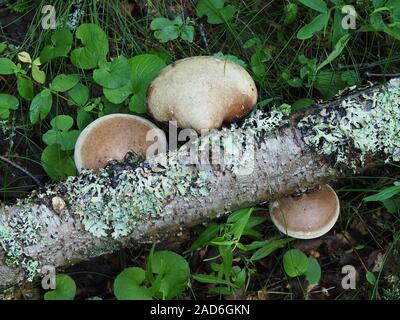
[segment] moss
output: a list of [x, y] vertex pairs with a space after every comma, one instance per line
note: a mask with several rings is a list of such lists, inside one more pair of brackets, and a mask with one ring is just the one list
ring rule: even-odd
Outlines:
[[345, 99], [340, 106], [333, 108], [324, 108], [319, 113], [307, 116], [299, 121], [298, 127], [303, 133], [305, 143], [318, 153], [332, 157], [336, 167], [344, 171], [350, 169], [354, 171], [363, 166], [370, 155], [383, 154], [387, 163], [388, 161], [400, 161], [400, 87], [397, 80], [388, 84], [381, 92], [373, 91], [363, 95], [363, 101], [353, 98]]

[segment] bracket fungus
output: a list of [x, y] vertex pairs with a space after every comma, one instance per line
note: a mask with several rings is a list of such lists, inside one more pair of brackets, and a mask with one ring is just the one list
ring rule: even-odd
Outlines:
[[150, 151], [155, 153], [150, 155], [166, 152], [167, 144], [165, 133], [151, 122], [143, 118], [137, 116], [126, 114], [111, 114], [97, 119], [86, 127], [80, 135], [76, 143], [74, 157], [76, 166], [79, 172], [84, 169], [98, 170], [100, 168], [104, 167], [111, 161], [122, 161], [129, 152], [136, 155], [145, 156]]
[[270, 205], [270, 210], [271, 218], [276, 227], [283, 233], [294, 238], [303, 239], [311, 239], [320, 237], [329, 231], [334, 225], [338, 218], [340, 210], [340, 205], [339, 200], [334, 190], [328, 185], [324, 185], [309, 193], [305, 193], [297, 197], [293, 196], [286, 197], [275, 200]]
[[219, 128], [224, 123], [230, 123], [243, 117], [251, 111], [257, 102], [257, 88], [249, 73], [242, 67], [234, 62], [218, 58], [206, 56], [196, 56], [179, 60], [163, 69], [159, 75], [152, 82], [147, 93], [147, 101], [150, 113], [156, 120], [161, 122], [176, 121], [179, 128], [191, 128], [199, 132]]

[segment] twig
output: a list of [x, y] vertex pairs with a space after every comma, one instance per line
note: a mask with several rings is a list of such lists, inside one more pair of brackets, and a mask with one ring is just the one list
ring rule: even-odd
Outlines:
[[39, 179], [38, 179], [34, 176], [28, 171], [24, 168], [16, 163], [8, 159], [1, 155], [0, 156], [0, 161], [2, 161], [7, 164], [10, 165], [23, 173], [31, 178], [40, 188], [44, 188], [44, 186], [40, 181]]
[[400, 73], [375, 73], [367, 72], [364, 74], [368, 77], [399, 77], [400, 75]]

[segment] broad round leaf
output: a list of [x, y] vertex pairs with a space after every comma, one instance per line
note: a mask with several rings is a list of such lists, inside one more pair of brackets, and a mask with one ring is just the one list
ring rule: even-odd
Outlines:
[[88, 24], [83, 24], [79, 26], [76, 32], [76, 38], [81, 40], [83, 46], [72, 51], [71, 54], [71, 62], [79, 68], [86, 69], [93, 69], [98, 65], [100, 61], [105, 61], [109, 48], [107, 35], [105, 33], [99, 26], [95, 24], [90, 23]]
[[55, 31], [51, 37], [51, 44], [45, 46], [40, 54], [40, 59], [43, 64], [55, 58], [60, 57], [66, 57], [70, 50], [73, 42], [73, 37], [71, 33], [67, 28], [63, 28]]
[[18, 75], [17, 78], [17, 90], [21, 97], [27, 100], [32, 100], [34, 91], [33, 88], [33, 83], [31, 79], [22, 77], [23, 76]]
[[65, 180], [68, 176], [72, 176], [76, 174], [76, 170], [74, 162], [70, 154], [66, 152], [61, 150], [60, 145], [54, 144], [49, 146], [44, 149], [41, 158], [41, 162], [43, 167], [46, 172], [52, 179], [57, 180]]
[[51, 89], [58, 92], [64, 92], [69, 90], [73, 88], [79, 81], [79, 75], [75, 74], [68, 75], [62, 74], [60, 74], [55, 77], [51, 83], [50, 86]]
[[297, 249], [294, 249], [287, 251], [284, 255], [283, 259], [283, 263], [284, 269], [288, 276], [293, 277], [299, 276], [304, 274], [307, 271], [309, 263], [307, 256], [301, 251]]
[[65, 274], [61, 274], [56, 276], [56, 288], [55, 290], [46, 292], [44, 296], [44, 300], [73, 300], [75, 296], [76, 292], [76, 285], [74, 280], [69, 276]]
[[316, 284], [320, 281], [321, 275], [321, 268], [318, 262], [315, 258], [309, 258], [308, 261], [309, 261], [308, 268], [306, 272], [306, 277], [307, 281], [311, 284]]
[[88, 100], [89, 98], [89, 91], [88, 87], [80, 83], [76, 84], [71, 90], [68, 91], [68, 95], [69, 95], [73, 102], [79, 106], [84, 106]]
[[9, 116], [9, 110], [14, 110], [18, 109], [19, 105], [19, 103], [18, 99], [14, 96], [9, 94], [1, 93], [0, 94], [0, 119], [7, 119]]
[[100, 63], [100, 68], [95, 70], [93, 73], [93, 77], [94, 81], [103, 87], [111, 89], [121, 88], [129, 82], [130, 76], [130, 64], [128, 58], [127, 60], [124, 56], [120, 56], [116, 58], [111, 62]]
[[14, 62], [7, 58], [0, 58], [0, 73], [1, 75], [5, 75], [14, 74], [15, 71], [17, 67]]
[[36, 123], [40, 120], [42, 120], [46, 118], [50, 111], [52, 106], [52, 95], [50, 91], [51, 90], [45, 89], [38, 94], [34, 97], [31, 103], [30, 108], [30, 113], [29, 111], [30, 119], [31, 123], [35, 124]]
[[152, 298], [151, 292], [149, 288], [140, 285], [145, 281], [145, 272], [143, 269], [135, 267], [131, 267], [123, 270], [115, 279], [113, 288], [114, 290], [114, 294], [118, 300], [151, 300]]
[[52, 119], [50, 123], [53, 128], [57, 130], [66, 131], [68, 131], [73, 125], [73, 119], [71, 116], [65, 115], [58, 115]]
[[152, 286], [155, 291], [155, 295], [159, 298], [164, 299], [171, 299], [175, 297], [188, 287], [187, 285], [190, 274], [190, 269], [188, 263], [183, 257], [176, 253], [171, 251], [158, 251], [149, 257], [150, 273], [157, 274], [156, 281], [158, 285], [156, 287]]

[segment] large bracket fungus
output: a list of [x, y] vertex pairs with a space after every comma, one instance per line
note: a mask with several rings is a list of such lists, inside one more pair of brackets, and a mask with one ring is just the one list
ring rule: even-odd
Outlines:
[[213, 129], [218, 128], [224, 123], [229, 123], [241, 118], [250, 112], [257, 102], [257, 91], [255, 83], [247, 71], [239, 65], [231, 61], [213, 57], [203, 56], [197, 56], [179, 60], [163, 69], [150, 86], [147, 94], [149, 111], [156, 120], [164, 122], [176, 120], [179, 128], [192, 128], [199, 132], [203, 129]]

